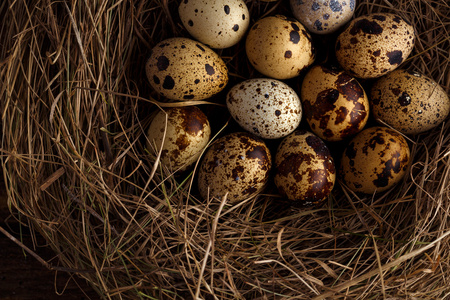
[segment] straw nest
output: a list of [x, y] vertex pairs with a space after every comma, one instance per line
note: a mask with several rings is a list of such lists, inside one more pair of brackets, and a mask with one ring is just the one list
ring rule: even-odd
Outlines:
[[[142, 67], [152, 46], [166, 37], [187, 36], [177, 16], [177, 2], [172, 0], [132, 1], [92, 1], [8, 0], [2, 2], [1, 57], [2, 158], [5, 183], [13, 214], [34, 231], [43, 235], [58, 257], [57, 261], [44, 262], [49, 268], [71, 272], [86, 279], [103, 297], [113, 299], [322, 299], [326, 298], [367, 299], [379, 298], [438, 299], [450, 294], [450, 204], [449, 197], [450, 123], [446, 122], [426, 134], [409, 137], [413, 160], [405, 179], [392, 190], [370, 196], [355, 195], [338, 183], [325, 206], [310, 211], [283, 207], [273, 188], [269, 187], [264, 194], [230, 206], [226, 198], [203, 200], [197, 196], [194, 171], [174, 175], [158, 163], [158, 158], [148, 153], [145, 134], [153, 113], [170, 106], [199, 105], [213, 120], [213, 130], [220, 135], [234, 129], [223, 111], [223, 94], [207, 101], [170, 103], [162, 101], [149, 87]], [[450, 92], [450, 6], [446, 0], [372, 0], [358, 2], [356, 15], [384, 11], [396, 12], [410, 20], [417, 29], [417, 40], [414, 51], [403, 67], [431, 76]], [[228, 66], [232, 83], [257, 75], [246, 61], [244, 48], [242, 43], [219, 52]], [[247, 1], [253, 22], [262, 16], [277, 13], [290, 14], [286, 1], [270, 2]], [[325, 38], [314, 37], [325, 46], [334, 36]]]

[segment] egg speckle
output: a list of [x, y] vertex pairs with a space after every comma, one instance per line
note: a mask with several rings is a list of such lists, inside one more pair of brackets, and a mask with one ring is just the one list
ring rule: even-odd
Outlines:
[[364, 90], [357, 80], [343, 71], [334, 68], [330, 68], [320, 65], [311, 68], [306, 75], [302, 83], [301, 90], [301, 99], [304, 110], [304, 114], [311, 130], [321, 138], [328, 141], [337, 141], [342, 140], [362, 130], [366, 124], [369, 117], [369, 100]]
[[378, 13], [358, 17], [350, 22], [348, 26], [337, 38], [335, 47], [337, 60], [346, 71], [359, 78], [374, 78], [382, 76], [395, 69], [408, 57], [414, 47], [415, 37], [414, 27], [407, 21], [398, 15], [389, 13]]
[[201, 0], [190, 0], [188, 1], [181, 1], [178, 11], [181, 20], [188, 32], [197, 40], [213, 48], [221, 49], [231, 47], [240, 41], [246, 33], [250, 21], [248, 8], [243, 0], [217, 0], [213, 1]]
[[286, 79], [298, 76], [302, 70], [310, 65], [314, 62], [315, 55], [311, 37], [304, 26], [297, 20], [280, 15], [276, 15], [263, 18], [256, 22], [251, 28], [246, 39], [246, 52], [249, 60], [253, 67], [263, 75], [277, 79]]
[[200, 100], [208, 98], [216, 94], [226, 87], [228, 80], [228, 72], [225, 64], [221, 57], [208, 47], [191, 39], [178, 37], [167, 39], [159, 43], [152, 49], [151, 54], [146, 64], [146, 74], [151, 86], [164, 97], [174, 100]]
[[435, 81], [428, 77], [415, 72], [398, 69], [378, 79], [371, 88], [371, 99], [373, 114], [376, 120], [386, 123], [405, 134], [418, 134], [429, 130], [435, 127], [444, 121], [448, 116], [450, 109], [450, 101], [449, 97], [442, 87]]
[[[161, 149], [161, 162], [167, 167], [174, 171], [179, 170], [185, 170], [195, 162], [199, 157], [202, 151], [207, 144], [210, 138], [211, 130], [209, 122], [205, 114], [199, 108], [192, 106], [187, 107], [171, 108], [158, 112], [153, 119], [148, 129], [147, 138], [149, 147], [156, 156]], [[167, 115], [167, 123], [166, 120], [166, 113]]]
[[334, 0], [329, 1], [327, 0], [305, 0], [301, 1], [295, 0], [290, 0], [290, 3], [293, 15], [313, 33], [320, 34], [326, 34], [334, 32], [349, 21], [353, 17], [355, 6], [355, 0], [346, 0], [342, 1]]
[[300, 100], [295, 91], [288, 85], [278, 80], [265, 78], [256, 78], [247, 80], [236, 85], [228, 92], [226, 104], [232, 116], [242, 128], [260, 137], [267, 139], [276, 139], [286, 136], [295, 130], [301, 122], [302, 110]]
[[235, 132], [227, 135], [219, 139], [209, 148], [202, 161], [198, 175], [198, 188], [201, 196], [205, 199], [213, 197], [220, 199], [228, 192], [227, 201], [234, 202], [244, 200], [261, 192], [268, 182], [272, 161], [270, 152], [265, 143], [260, 139], [250, 133], [242, 132]]
[[340, 174], [343, 181], [348, 187], [355, 192], [360, 192], [370, 194], [377, 192], [381, 192], [389, 189], [399, 182], [405, 175], [409, 163], [410, 155], [409, 147], [403, 136], [394, 130], [384, 127], [372, 127], [362, 131], [351, 140], [343, 153], [340, 168]]
[[285, 197], [295, 205], [300, 206], [310, 206], [322, 204], [327, 198], [331, 192], [334, 186], [336, 173], [334, 162], [329, 150], [326, 145], [320, 138], [313, 134], [304, 130], [297, 130], [290, 135], [283, 139], [278, 148], [275, 158], [275, 174], [274, 181], [281, 195]]

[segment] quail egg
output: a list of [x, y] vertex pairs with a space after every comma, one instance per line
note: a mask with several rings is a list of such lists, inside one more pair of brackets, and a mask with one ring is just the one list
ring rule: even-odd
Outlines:
[[228, 80], [228, 72], [225, 64], [221, 57], [208, 47], [191, 39], [178, 37], [164, 40], [159, 43], [152, 49], [150, 57], [146, 64], [146, 75], [152, 87], [163, 96], [169, 99], [176, 100], [200, 100], [208, 98], [216, 94], [226, 87]]
[[377, 126], [366, 129], [362, 131], [353, 138], [345, 149], [342, 156], [340, 168], [340, 174], [343, 181], [351, 190], [368, 194], [372, 194], [376, 192], [381, 192], [389, 189], [399, 182], [403, 178], [406, 173], [410, 158], [410, 151], [407, 142], [403, 136], [396, 131], [385, 127], [381, 127]]
[[179, 9], [179, 15], [183, 24], [189, 33], [197, 40], [213, 48], [221, 49], [231, 47], [240, 41], [247, 31], [249, 24], [249, 12], [244, 0], [217, 0], [213, 1], [203, 0], [186, 0], [180, 2]]
[[[149, 143], [149, 149], [153, 149], [156, 155], [161, 149], [161, 155], [160, 160], [164, 165], [174, 171], [181, 170], [185, 170], [195, 162], [199, 157], [202, 151], [206, 146], [210, 138], [211, 130], [209, 122], [205, 114], [198, 108], [194, 106], [169, 108], [156, 114], [148, 128], [147, 139]], [[166, 120], [166, 113], [167, 115], [167, 123]]]
[[256, 78], [247, 80], [236, 85], [228, 92], [226, 104], [232, 116], [242, 128], [262, 138], [269, 139], [276, 139], [286, 136], [295, 130], [301, 122], [302, 110], [300, 100], [295, 91], [287, 84], [274, 79], [264, 78]]
[[334, 32], [349, 21], [353, 16], [355, 8], [355, 0], [301, 0], [303, 1], [295, 0], [290, 0], [292, 10], [294, 17], [298, 19], [310, 31], [317, 34], [326, 34]]
[[371, 88], [371, 99], [373, 114], [376, 120], [381, 121], [391, 126], [404, 134], [418, 134], [429, 130], [435, 127], [444, 121], [448, 116], [450, 109], [450, 101], [449, 97], [443, 88], [435, 80], [416, 72], [412, 72], [402, 69], [398, 69], [378, 79]]
[[201, 164], [198, 174], [198, 187], [200, 195], [205, 199], [213, 197], [220, 199], [228, 192], [227, 199], [231, 202], [235, 202], [243, 200], [253, 196], [261, 192], [268, 182], [270, 169], [272, 164], [271, 154], [264, 141], [249, 133], [245, 132], [235, 132], [222, 137], [213, 143], [206, 153]]
[[254, 68], [262, 74], [269, 77], [277, 79], [286, 79], [295, 77], [299, 75], [301, 71], [313, 63], [315, 56], [311, 37], [303, 25], [295, 19], [280, 15], [276, 15], [263, 18], [256, 22], [250, 29], [246, 39], [246, 51], [248, 59]]
[[337, 60], [344, 69], [352, 75], [358, 78], [376, 78], [386, 74], [400, 66], [413, 50], [415, 39], [415, 31], [413, 26], [408, 21], [396, 14], [388, 13], [377, 13], [358, 17], [351, 21], [346, 29], [338, 36], [335, 47]]
[[280, 194], [285, 197], [297, 206], [313, 206], [322, 204], [327, 198], [331, 192], [334, 186], [336, 174], [334, 162], [329, 150], [324, 142], [314, 134], [304, 130], [297, 130], [283, 139], [278, 148], [275, 158], [275, 173], [274, 182], [277, 187]]
[[322, 65], [318, 65], [311, 68], [306, 75], [302, 83], [301, 90], [301, 99], [306, 119], [312, 131], [321, 138], [328, 141], [337, 141], [342, 140], [362, 130], [366, 124], [369, 117], [369, 100], [363, 88], [356, 79], [345, 72], [345, 71], [334, 68], [329, 68]]

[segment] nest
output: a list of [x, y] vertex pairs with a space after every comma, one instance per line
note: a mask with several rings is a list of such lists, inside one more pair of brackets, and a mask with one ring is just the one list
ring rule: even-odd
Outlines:
[[[165, 102], [150, 89], [142, 67], [152, 47], [165, 37], [188, 36], [177, 17], [177, 1], [94, 1], [6, 0], [0, 5], [3, 18], [1, 30], [1, 68], [2, 158], [4, 178], [12, 213], [34, 232], [42, 235], [57, 256], [57, 261], [44, 262], [50, 268], [64, 270], [85, 278], [99, 294], [108, 299], [340, 299], [369, 299], [378, 298], [427, 299], [444, 298], [450, 294], [450, 218], [449, 184], [450, 174], [450, 123], [446, 122], [429, 132], [409, 138], [413, 159], [407, 175], [401, 183], [389, 191], [369, 196], [356, 195], [338, 183], [324, 207], [308, 210], [284, 207], [273, 188], [269, 187], [261, 194], [237, 204], [229, 204], [226, 198], [201, 200], [196, 191], [196, 172], [173, 173], [159, 163], [159, 157], [151, 154], [146, 147], [146, 130], [154, 112], [173, 106], [197, 105], [207, 113], [218, 136], [233, 129], [224, 114], [223, 94], [204, 102]], [[373, 0], [357, 2], [356, 16], [372, 12], [395, 12], [410, 20], [417, 30], [417, 39], [414, 51], [402, 67], [420, 72], [433, 78], [450, 93], [450, 6], [446, 0]], [[230, 84], [258, 75], [246, 61], [243, 42], [231, 48], [219, 51], [230, 71]], [[269, 2], [247, 1], [252, 22], [263, 16], [277, 13], [290, 15], [287, 1]], [[323, 46], [335, 37], [315, 37]]]

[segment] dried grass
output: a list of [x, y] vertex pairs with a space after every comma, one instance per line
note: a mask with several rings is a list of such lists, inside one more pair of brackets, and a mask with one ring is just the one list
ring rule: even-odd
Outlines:
[[[151, 155], [146, 148], [145, 132], [153, 112], [168, 106], [191, 105], [195, 102], [164, 103], [149, 89], [142, 67], [150, 48], [165, 37], [187, 35], [177, 18], [175, 1], [94, 1], [6, 0], [0, 6], [4, 21], [1, 26], [0, 91], [2, 102], [2, 142], [4, 177], [12, 212], [25, 225], [44, 236], [58, 259], [44, 263], [50, 268], [74, 273], [87, 279], [98, 293], [109, 299], [341, 299], [446, 299], [450, 293], [450, 205], [449, 196], [450, 124], [446, 122], [430, 132], [410, 139], [414, 161], [405, 180], [392, 190], [371, 196], [355, 195], [339, 183], [325, 207], [308, 211], [285, 208], [270, 187], [265, 193], [236, 205], [229, 205], [226, 198], [204, 201], [196, 197], [194, 172], [176, 175], [158, 164], [158, 155]], [[368, 12], [395, 11], [411, 20], [417, 30], [417, 46], [405, 66], [433, 77], [450, 93], [450, 6], [446, 0], [376, 0], [359, 2], [357, 16]], [[231, 82], [255, 76], [245, 59], [243, 44], [220, 52], [230, 69]], [[269, 3], [248, 1], [253, 21], [266, 14], [287, 12], [286, 2]], [[222, 110], [220, 97], [200, 103], [210, 116]], [[219, 117], [214, 124], [215, 132], [230, 130], [226, 120]]]

